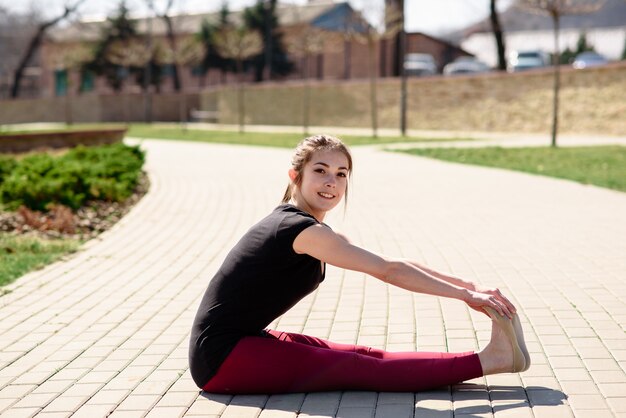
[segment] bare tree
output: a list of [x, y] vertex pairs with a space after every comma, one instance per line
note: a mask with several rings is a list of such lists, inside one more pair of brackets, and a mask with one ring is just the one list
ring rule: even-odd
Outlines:
[[497, 1], [495, 0], [490, 0], [490, 18], [492, 29], [496, 43], [497, 52], [498, 58], [498, 69], [503, 71], [506, 70], [506, 57], [505, 46], [502, 27], [501, 25], [496, 7]]
[[14, 75], [13, 84], [11, 90], [11, 98], [17, 98], [19, 95], [20, 83], [26, 68], [29, 62], [42, 43], [45, 34], [47, 30], [63, 20], [66, 19], [75, 13], [81, 4], [87, 0], [77, 0], [72, 4], [66, 4], [63, 14], [57, 16], [49, 20], [44, 21], [38, 26], [36, 31], [24, 53], [21, 60], [16, 69]]
[[[144, 67], [152, 58], [154, 51], [147, 49], [145, 44], [141, 39], [131, 38], [132, 39], [119, 40], [113, 41], [108, 47], [106, 53], [107, 58], [110, 62], [123, 68], [125, 72], [125, 77], [129, 76], [131, 67]], [[127, 124], [129, 121], [129, 107], [127, 98], [124, 99], [124, 119]], [[123, 80], [121, 90], [123, 90]]]
[[376, 60], [375, 56], [376, 48], [383, 40], [394, 37], [402, 28], [401, 17], [401, 13], [398, 9], [396, 3], [387, 3], [378, 24], [374, 25], [367, 25], [364, 32], [359, 33], [355, 33], [355, 39], [360, 42], [367, 44], [368, 50], [368, 71], [370, 82], [370, 102], [372, 129], [372, 137], [378, 137], [378, 111], [377, 88], [378, 72], [376, 66]]
[[591, 13], [600, 9], [604, 4], [604, 0], [518, 0], [517, 6], [524, 9], [543, 14], [547, 14], [552, 18], [554, 27], [554, 43], [553, 66], [554, 71], [553, 94], [553, 110], [551, 140], [551, 147], [557, 147], [558, 116], [560, 81], [560, 68], [559, 64], [560, 56], [559, 42], [560, 22], [561, 17], [567, 15], [575, 15]]
[[[163, 52], [158, 55], [157, 62], [165, 64], [172, 64], [176, 66], [184, 67], [192, 65], [198, 65], [203, 61], [206, 52], [205, 47], [201, 41], [195, 37], [187, 37], [179, 42], [175, 49], [171, 49], [171, 43], [168, 47], [158, 46]], [[179, 102], [179, 118], [186, 129], [187, 115], [187, 97], [183, 88], [179, 93], [180, 97]]]
[[[158, 12], [154, 4], [154, 0], [145, 0], [148, 6], [165, 24], [167, 32], [166, 34], [170, 49], [176, 53], [177, 47], [176, 33], [175, 32], [174, 27], [170, 13], [175, 1], [176, 0], [168, 0], [165, 8], [162, 14]], [[173, 62], [173, 82], [175, 91], [180, 92], [182, 89], [182, 85], [178, 62]]]
[[332, 45], [331, 36], [325, 31], [309, 25], [305, 25], [290, 37], [287, 45], [287, 49], [290, 55], [301, 58], [302, 71], [302, 75], [304, 82], [302, 115], [303, 127], [303, 131], [305, 135], [309, 135], [310, 109], [310, 77], [309, 70], [311, 57], [320, 53]]
[[214, 34], [215, 46], [218, 52], [222, 57], [235, 60], [236, 65], [238, 92], [237, 96], [239, 120], [239, 132], [244, 133], [245, 108], [244, 97], [243, 66], [244, 60], [260, 53], [263, 48], [262, 36], [256, 31], [251, 31], [244, 27], [231, 27], [224, 27]]
[[93, 60], [94, 54], [94, 49], [84, 44], [80, 44], [78, 45], [64, 48], [54, 54], [53, 61], [56, 68], [66, 70], [67, 84], [67, 88], [65, 98], [65, 114], [66, 124], [71, 125], [73, 122], [71, 101], [74, 92], [71, 72], [75, 70], [80, 70], [84, 64]]

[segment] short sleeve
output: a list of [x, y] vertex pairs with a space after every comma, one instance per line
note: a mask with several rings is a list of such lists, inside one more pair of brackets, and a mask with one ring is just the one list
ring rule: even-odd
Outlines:
[[279, 224], [276, 233], [276, 245], [287, 253], [292, 255], [296, 254], [293, 248], [293, 243], [295, 239], [302, 231], [311, 226], [319, 224], [319, 222], [312, 216], [298, 210], [296, 211], [285, 212], [282, 220]]

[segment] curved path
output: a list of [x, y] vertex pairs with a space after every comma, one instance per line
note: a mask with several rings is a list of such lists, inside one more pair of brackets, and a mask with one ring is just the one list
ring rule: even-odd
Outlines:
[[[71, 257], [18, 280], [0, 300], [0, 417], [40, 416], [45, 417], [177, 417], [181, 416], [228, 417], [416, 417], [483, 416], [512, 417], [611, 416], [626, 415], [626, 373], [626, 194], [525, 174], [453, 164], [366, 148], [354, 149], [356, 167], [346, 216], [339, 210], [327, 221], [362, 245], [387, 254], [415, 258], [433, 266], [504, 289], [518, 305], [534, 363], [529, 372], [483, 378], [456, 387], [420, 393], [337, 392], [272, 396], [220, 396], [199, 394], [187, 372], [187, 339], [192, 318], [206, 285], [228, 249], [248, 227], [271, 210], [282, 195], [290, 156], [289, 150], [145, 140], [152, 190], [120, 223]], [[488, 338], [490, 321], [456, 301], [409, 294], [359, 274], [330, 268], [324, 285], [272, 325], [282, 329], [395, 350], [467, 350], [482, 347]]]

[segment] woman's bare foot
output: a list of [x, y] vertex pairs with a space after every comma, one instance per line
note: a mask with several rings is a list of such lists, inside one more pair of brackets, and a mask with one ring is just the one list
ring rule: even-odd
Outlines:
[[[520, 356], [519, 347], [514, 347], [510, 337], [505, 332], [496, 320], [492, 319], [492, 328], [491, 339], [489, 343], [478, 355], [480, 360], [484, 375], [519, 371], [519, 363], [520, 359], [515, 358]], [[518, 370], [516, 370], [516, 362]]]

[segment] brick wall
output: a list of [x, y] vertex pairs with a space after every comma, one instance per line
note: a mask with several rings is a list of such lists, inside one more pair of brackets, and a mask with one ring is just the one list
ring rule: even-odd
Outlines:
[[[145, 120], [144, 96], [140, 94], [98, 95], [90, 94], [72, 97], [70, 101], [72, 121], [76, 123], [141, 121]], [[0, 101], [0, 124], [9, 124], [39, 122], [66, 122], [66, 98], [60, 98], [22, 99]], [[153, 120], [160, 121], [178, 121], [186, 106], [188, 115], [191, 108], [199, 108], [199, 97], [197, 93], [180, 94], [170, 93], [152, 96], [152, 110]]]
[[[545, 70], [513, 74], [496, 73], [473, 76], [413, 78], [408, 81], [408, 129], [459, 130], [472, 130], [498, 132], [548, 132], [551, 125], [552, 93], [552, 70]], [[595, 69], [581, 70], [563, 69], [560, 108], [560, 132], [626, 135], [624, 119], [626, 108], [623, 93], [626, 89], [626, 63], [622, 62]], [[371, 126], [370, 115], [369, 84], [365, 81], [311, 82], [311, 124], [322, 126]], [[297, 83], [248, 86], [246, 92], [246, 123], [257, 124], [297, 125], [302, 123], [302, 111], [303, 83]], [[379, 127], [394, 128], [399, 127], [399, 79], [380, 79], [378, 85]], [[220, 112], [220, 121], [224, 123], [237, 123], [236, 96], [232, 90], [219, 89], [202, 93], [202, 103], [212, 103], [210, 108]]]

